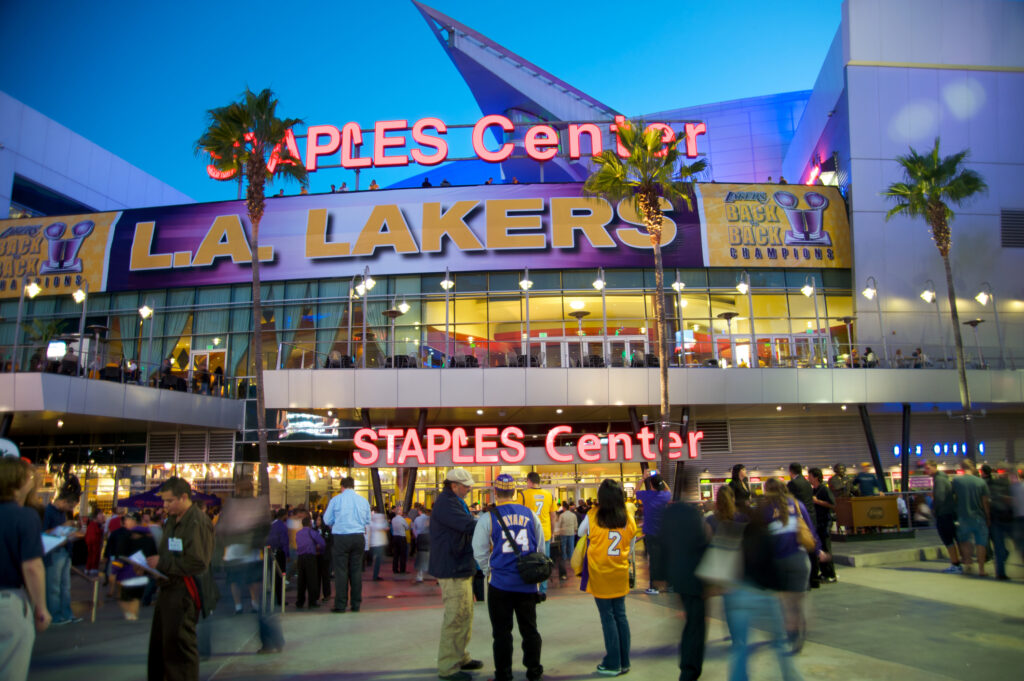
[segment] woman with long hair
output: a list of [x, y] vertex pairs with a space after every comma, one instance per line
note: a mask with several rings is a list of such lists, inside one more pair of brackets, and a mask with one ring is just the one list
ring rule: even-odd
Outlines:
[[625, 597], [630, 591], [629, 576], [630, 564], [637, 527], [634, 519], [626, 512], [624, 492], [620, 482], [606, 478], [599, 487], [597, 508], [589, 511], [576, 534], [588, 541], [586, 565], [581, 581], [581, 587], [594, 596], [601, 621], [606, 653], [596, 670], [600, 675], [615, 676], [629, 672], [630, 631], [625, 608]]
[[804, 595], [809, 586], [810, 566], [808, 551], [798, 541], [799, 521], [803, 520], [814, 539], [814, 551], [821, 553], [820, 559], [827, 557], [821, 552], [821, 544], [807, 510], [804, 505], [790, 494], [782, 480], [771, 478], [765, 482], [765, 492], [760, 512], [773, 541], [774, 556], [781, 576], [781, 598], [786, 629], [794, 653], [801, 651], [806, 631], [806, 621], [803, 609]]

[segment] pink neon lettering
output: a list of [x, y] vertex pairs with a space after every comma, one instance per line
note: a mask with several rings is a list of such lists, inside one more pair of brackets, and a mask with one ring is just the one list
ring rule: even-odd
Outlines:
[[589, 138], [591, 152], [590, 156], [597, 156], [601, 154], [603, 150], [603, 142], [600, 128], [595, 124], [589, 123], [584, 124], [571, 124], [568, 126], [569, 148], [569, 157], [573, 160], [577, 160], [581, 158], [580, 142], [580, 135], [587, 134]]
[[625, 433], [609, 433], [608, 438], [608, 461], [616, 461], [618, 454], [618, 446], [621, 444], [623, 448], [623, 458], [626, 460], [632, 460], [632, 441], [630, 436]]
[[423, 451], [420, 442], [419, 435], [416, 429], [410, 428], [406, 432], [403, 444], [398, 459], [398, 465], [404, 465], [408, 458], [416, 458], [417, 462], [422, 465], [426, 463]]
[[503, 429], [501, 433], [501, 444], [509, 448], [515, 452], [514, 454], [507, 449], [500, 449], [499, 454], [505, 463], [514, 464], [522, 461], [525, 457], [525, 447], [522, 442], [525, 437], [523, 430], [515, 426], [511, 426]]
[[668, 152], [668, 145], [671, 145], [676, 139], [675, 131], [668, 125], [663, 123], [652, 123], [645, 128], [645, 133], [653, 129], [660, 130], [662, 135], [662, 141], [666, 146], [665, 148], [655, 154], [656, 157], [664, 157]]
[[696, 139], [697, 135], [705, 134], [707, 130], [706, 124], [703, 122], [695, 124], [691, 123], [685, 123], [686, 153], [686, 157], [693, 158], [698, 156]]
[[599, 461], [601, 457], [600, 451], [601, 447], [600, 438], [594, 434], [583, 434], [579, 439], [577, 445], [577, 451], [581, 459], [592, 462]]
[[569, 426], [564, 425], [551, 428], [546, 437], [545, 444], [546, 452], [552, 460], [564, 463], [572, 462], [573, 458], [572, 454], [564, 454], [557, 451], [554, 444], [558, 435], [571, 433], [573, 429]]
[[475, 463], [480, 464], [491, 464], [498, 463], [498, 454], [492, 451], [497, 448], [497, 442], [493, 439], [498, 437], [498, 429], [494, 427], [486, 427], [484, 428], [476, 428], [475, 433]]
[[486, 129], [493, 125], [500, 125], [505, 132], [512, 132], [514, 127], [511, 121], [505, 116], [493, 114], [482, 117], [475, 125], [472, 132], [472, 144], [474, 151], [482, 160], [493, 163], [505, 161], [511, 154], [513, 150], [513, 143], [504, 143], [499, 150], [492, 152], [485, 147], [483, 140]]
[[301, 161], [295, 136], [293, 131], [290, 127], [286, 132], [283, 142], [292, 160], [285, 161], [281, 159], [281, 143], [276, 144], [272, 152], [267, 168], [270, 175], [275, 173], [278, 165], [284, 163], [294, 164]]
[[657, 457], [656, 453], [651, 450], [650, 446], [655, 436], [648, 426], [644, 426], [636, 437], [641, 441], [642, 449], [641, 453], [644, 459], [651, 460], [655, 460]]
[[699, 455], [698, 442], [703, 439], [704, 435], [703, 431], [690, 431], [688, 434], [689, 450], [688, 454], [689, 458], [694, 459], [698, 458]]
[[[341, 144], [341, 136], [337, 128], [332, 125], [318, 125], [309, 127], [307, 131], [307, 149], [305, 166], [308, 171], [315, 171], [318, 166], [318, 160], [320, 156], [327, 156], [336, 152]], [[326, 144], [319, 144], [319, 137], [325, 134], [329, 139]]]
[[406, 142], [404, 137], [388, 137], [387, 132], [407, 129], [407, 120], [395, 120], [391, 121], [377, 121], [374, 128], [374, 148], [373, 163], [375, 167], [407, 166], [410, 162], [407, 155], [386, 156], [386, 149], [394, 147], [404, 147]]
[[388, 465], [394, 465], [395, 461], [395, 451], [396, 439], [404, 435], [403, 429], [395, 428], [386, 428], [379, 431], [379, 437], [386, 439], [386, 461]]
[[470, 464], [474, 463], [474, 457], [470, 454], [462, 454], [461, 448], [468, 446], [468, 437], [464, 428], [459, 427], [452, 430], [452, 458], [453, 464]]
[[375, 443], [377, 437], [374, 430], [367, 428], [361, 428], [354, 433], [353, 438], [353, 443], [355, 447], [353, 451], [353, 459], [358, 465], [371, 466], [377, 462], [379, 455], [379, 450]]
[[438, 165], [448, 157], [448, 146], [445, 140], [437, 136], [428, 135], [424, 132], [425, 128], [435, 128], [439, 135], [447, 132], [447, 125], [438, 118], [424, 118], [416, 121], [412, 129], [412, 138], [417, 144], [431, 148], [436, 149], [435, 153], [427, 155], [418, 149], [412, 149], [410, 153], [413, 161], [421, 165], [428, 166]]
[[358, 157], [357, 148], [362, 145], [362, 133], [357, 123], [353, 122], [348, 122], [343, 126], [342, 131], [341, 165], [347, 169], [351, 169], [369, 167], [372, 162], [372, 158], [362, 158]]
[[681, 457], [683, 453], [683, 440], [679, 433], [675, 431], [670, 431], [668, 434], [669, 448], [668, 455], [669, 459], [677, 459]]
[[[527, 154], [530, 158], [539, 161], [546, 161], [552, 159], [557, 155], [559, 142], [557, 133], [552, 127], [545, 125], [538, 125], [530, 127], [526, 134], [524, 143]], [[545, 151], [544, 147], [549, 147]]]
[[616, 153], [622, 158], [628, 158], [629, 154], [628, 150], [623, 145], [619, 136], [618, 132], [621, 126], [629, 125], [624, 116], [620, 115], [615, 116], [615, 123], [609, 126], [610, 130], [615, 133], [616, 145]]
[[[452, 437], [450, 433], [446, 429], [440, 428], [427, 428], [427, 464], [436, 464], [436, 455], [447, 450], [451, 447]], [[437, 438], [440, 437], [440, 442]]]

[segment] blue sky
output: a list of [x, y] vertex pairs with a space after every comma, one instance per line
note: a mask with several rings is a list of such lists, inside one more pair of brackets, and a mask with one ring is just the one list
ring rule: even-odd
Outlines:
[[[356, 2], [183, 0], [173, 3], [104, 0], [84, 4], [79, 0], [0, 0], [0, 89], [200, 201], [235, 198], [234, 184], [211, 181], [191, 147], [203, 130], [205, 110], [231, 102], [245, 87], [272, 88], [281, 100], [280, 115], [302, 118], [307, 124], [341, 124], [355, 120], [365, 128], [380, 120], [437, 116], [449, 124], [474, 123], [481, 115], [471, 94], [410, 0]], [[500, 4], [477, 0], [434, 0], [426, 2], [608, 105], [630, 115], [779, 92], [810, 89], [839, 24], [841, 0], [792, 0], [785, 2], [669, 0], [558, 2]], [[322, 170], [310, 176], [313, 193], [353, 179], [351, 171]], [[422, 169], [414, 166], [375, 173], [383, 185]]]

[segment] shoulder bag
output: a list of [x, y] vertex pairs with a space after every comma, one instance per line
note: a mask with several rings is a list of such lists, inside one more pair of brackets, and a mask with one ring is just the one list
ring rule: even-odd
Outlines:
[[553, 561], [544, 554], [537, 552], [524, 553], [514, 539], [503, 518], [496, 508], [492, 508], [490, 512], [499, 524], [507, 540], [517, 556], [517, 570], [521, 579], [527, 584], [538, 584], [549, 579], [552, 571]]
[[799, 507], [795, 505], [794, 509], [797, 519], [797, 540], [800, 546], [807, 551], [812, 551], [815, 547], [816, 543], [812, 533], [804, 519]]
[[574, 573], [578, 576], [582, 574], [587, 557], [587, 550], [589, 542], [589, 536], [577, 539], [570, 563]]

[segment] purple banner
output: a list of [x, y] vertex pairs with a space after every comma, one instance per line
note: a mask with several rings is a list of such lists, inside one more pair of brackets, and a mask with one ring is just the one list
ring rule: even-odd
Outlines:
[[[267, 281], [352, 277], [368, 266], [373, 275], [392, 275], [450, 270], [454, 272], [535, 269], [637, 268], [653, 266], [649, 238], [629, 204], [614, 206], [602, 199], [583, 198], [580, 184], [523, 184], [386, 190], [268, 198], [260, 229], [261, 279]], [[243, 201], [125, 210], [116, 222], [110, 242], [105, 290], [113, 291], [239, 283], [251, 281], [251, 257], [247, 241], [251, 229]], [[663, 249], [665, 267], [703, 267], [701, 232], [697, 211], [684, 206], [666, 206]]]

